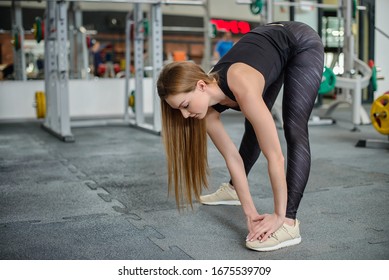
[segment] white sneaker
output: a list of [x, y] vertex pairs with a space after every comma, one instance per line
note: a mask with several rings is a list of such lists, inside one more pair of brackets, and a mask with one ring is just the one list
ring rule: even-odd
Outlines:
[[200, 201], [202, 204], [209, 205], [241, 205], [241, 204], [238, 197], [236, 192], [233, 188], [229, 183], [223, 183], [216, 192], [213, 193], [208, 195], [200, 196]]
[[261, 251], [271, 251], [294, 245], [301, 243], [301, 238], [299, 228], [299, 221], [296, 219], [294, 226], [290, 226], [285, 223], [264, 242], [260, 242], [259, 240], [251, 241], [246, 241], [246, 247], [252, 250]]

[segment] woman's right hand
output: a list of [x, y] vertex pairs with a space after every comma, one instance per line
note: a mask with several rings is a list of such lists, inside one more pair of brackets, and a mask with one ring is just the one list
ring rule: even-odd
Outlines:
[[260, 220], [261, 219], [260, 225], [257, 230], [263, 234], [260, 235], [260, 239], [262, 242], [266, 241], [269, 236], [276, 231], [283, 225], [285, 218], [284, 216], [278, 215], [275, 213], [271, 214], [267, 214], [259, 215]]
[[284, 217], [282, 217], [274, 213], [272, 214], [263, 214], [261, 215], [257, 214], [253, 216], [247, 218], [247, 222], [249, 233], [246, 239], [248, 241], [252, 241], [257, 240], [266, 241], [269, 236], [282, 226], [284, 221]]

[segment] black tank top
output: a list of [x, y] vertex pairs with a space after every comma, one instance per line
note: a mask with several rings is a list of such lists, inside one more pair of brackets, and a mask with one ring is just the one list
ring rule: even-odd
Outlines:
[[[227, 71], [232, 64], [239, 62], [247, 64], [260, 72], [264, 76], [265, 84], [264, 92], [282, 74], [289, 59], [294, 56], [297, 46], [297, 42], [293, 34], [285, 28], [286, 25], [293, 24], [292, 22], [277, 22], [257, 27], [246, 34], [233, 46], [227, 54], [225, 54], [211, 70], [210, 72], [217, 72], [219, 79], [219, 85], [224, 94], [236, 102], [236, 100], [228, 85], [227, 78]], [[222, 112], [230, 107], [218, 104], [213, 106], [217, 111]]]

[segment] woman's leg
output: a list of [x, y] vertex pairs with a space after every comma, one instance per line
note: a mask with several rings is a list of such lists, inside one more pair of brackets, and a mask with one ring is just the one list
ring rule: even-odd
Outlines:
[[287, 173], [286, 177], [288, 189], [288, 197], [286, 218], [295, 219], [300, 202], [309, 177], [311, 164], [311, 157], [308, 130], [308, 122], [311, 114], [321, 81], [323, 69], [324, 57], [323, 46], [320, 38], [314, 30], [305, 25], [298, 25], [289, 26], [289, 30], [294, 34], [300, 47], [297, 53], [294, 57], [288, 64], [285, 73], [285, 77], [283, 103], [283, 111], [284, 131], [287, 143]]

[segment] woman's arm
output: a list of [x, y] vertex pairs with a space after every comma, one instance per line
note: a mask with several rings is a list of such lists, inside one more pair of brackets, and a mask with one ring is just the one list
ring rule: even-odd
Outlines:
[[211, 107], [208, 110], [206, 118], [207, 128], [207, 132], [216, 147], [224, 158], [235, 188], [242, 205], [244, 213], [249, 220], [258, 220], [258, 213], [256, 209], [250, 193], [247, 179], [244, 168], [243, 161], [235, 145], [225, 130], [220, 118], [220, 113], [219, 113]]
[[[274, 200], [274, 214], [263, 216], [263, 220], [260, 225], [256, 230], [264, 240], [281, 226], [284, 221], [286, 213], [287, 195], [287, 187], [284, 166], [284, 159], [275, 124], [271, 114], [263, 100], [262, 95], [265, 84], [262, 74], [253, 68], [243, 63], [236, 63], [229, 68], [228, 75], [228, 83], [230, 88], [233, 92], [242, 112], [252, 125], [255, 131], [261, 149], [268, 162], [268, 171], [273, 192]], [[249, 239], [254, 239], [258, 236], [249, 236]]]

